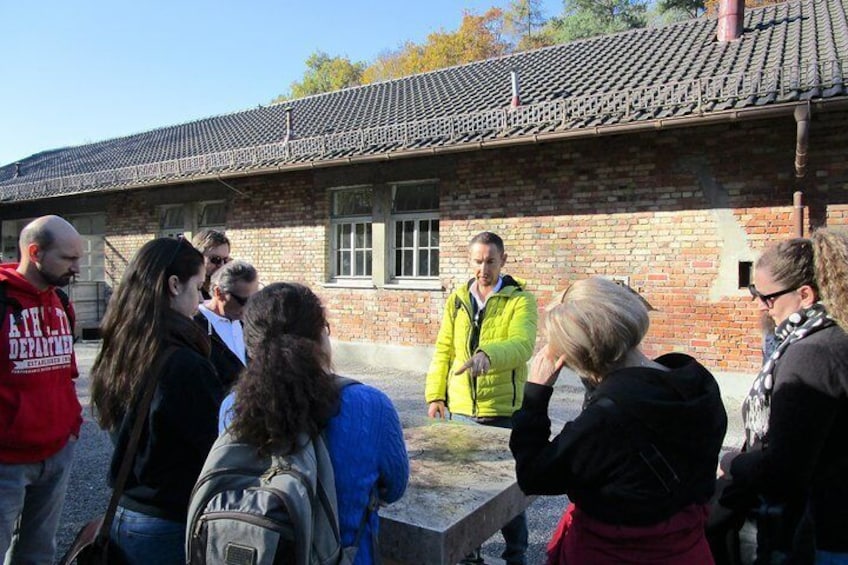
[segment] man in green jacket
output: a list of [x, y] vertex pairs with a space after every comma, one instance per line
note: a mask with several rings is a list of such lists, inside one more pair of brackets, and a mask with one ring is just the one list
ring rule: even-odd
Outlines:
[[[502, 238], [491, 232], [482, 232], [471, 240], [469, 250], [474, 277], [451, 294], [447, 302], [432, 361], [426, 379], [425, 399], [428, 404], [428, 416], [432, 418], [452, 418], [479, 424], [510, 428], [512, 414], [521, 406], [524, 387], [527, 377], [527, 364], [535, 348], [538, 313], [534, 296], [524, 289], [524, 281], [500, 273], [507, 259]], [[523, 512], [502, 529], [507, 548], [502, 556], [508, 564], [524, 564], [528, 540], [526, 517]]]

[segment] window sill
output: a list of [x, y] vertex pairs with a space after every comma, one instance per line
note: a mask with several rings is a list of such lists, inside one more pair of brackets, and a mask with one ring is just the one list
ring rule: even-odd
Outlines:
[[400, 291], [404, 290], [425, 291], [444, 291], [445, 287], [440, 280], [428, 280], [414, 281], [410, 280], [398, 281], [391, 281], [380, 287], [376, 286], [372, 280], [341, 279], [322, 283], [322, 287], [327, 288], [364, 289], [374, 290], [381, 288], [387, 290], [395, 290]]
[[399, 281], [395, 280], [386, 283], [383, 288], [391, 290], [415, 290], [438, 291], [445, 291], [444, 286], [440, 280], [421, 280], [417, 281], [413, 280], [407, 280]]

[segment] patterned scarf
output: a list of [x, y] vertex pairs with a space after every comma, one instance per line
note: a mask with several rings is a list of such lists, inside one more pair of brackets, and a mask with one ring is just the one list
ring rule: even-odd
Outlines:
[[817, 303], [792, 314], [774, 330], [779, 343], [774, 351], [764, 364], [754, 381], [742, 407], [742, 415], [746, 433], [746, 445], [750, 447], [756, 442], [764, 443], [769, 429], [770, 402], [774, 383], [774, 369], [779, 359], [790, 345], [812, 333], [835, 324], [821, 303]]

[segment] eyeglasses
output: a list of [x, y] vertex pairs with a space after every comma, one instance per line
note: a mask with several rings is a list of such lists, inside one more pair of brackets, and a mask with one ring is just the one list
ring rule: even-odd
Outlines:
[[241, 306], [245, 306], [249, 299], [249, 297], [243, 297], [238, 295], [231, 292], [227, 293]]
[[215, 265], [219, 267], [230, 262], [232, 260], [231, 257], [227, 257], [215, 256], [208, 256], [208, 260]]
[[759, 292], [756, 288], [754, 284], [749, 284], [748, 289], [754, 299], [758, 299], [769, 309], [773, 308], [775, 300], [779, 297], [795, 291], [800, 287], [793, 287], [765, 295]]

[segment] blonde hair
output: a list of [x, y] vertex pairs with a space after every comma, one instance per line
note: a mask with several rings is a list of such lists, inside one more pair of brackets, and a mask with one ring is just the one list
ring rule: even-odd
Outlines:
[[848, 331], [848, 232], [842, 230], [819, 228], [811, 234], [816, 281], [822, 300], [826, 307], [828, 312], [843, 329]]
[[630, 289], [600, 277], [593, 277], [578, 281], [560, 295], [547, 309], [546, 324], [549, 348], [552, 354], [565, 357], [565, 365], [579, 374], [595, 382], [600, 382], [621, 360], [629, 351], [639, 345], [649, 329], [648, 311], [639, 295]]

